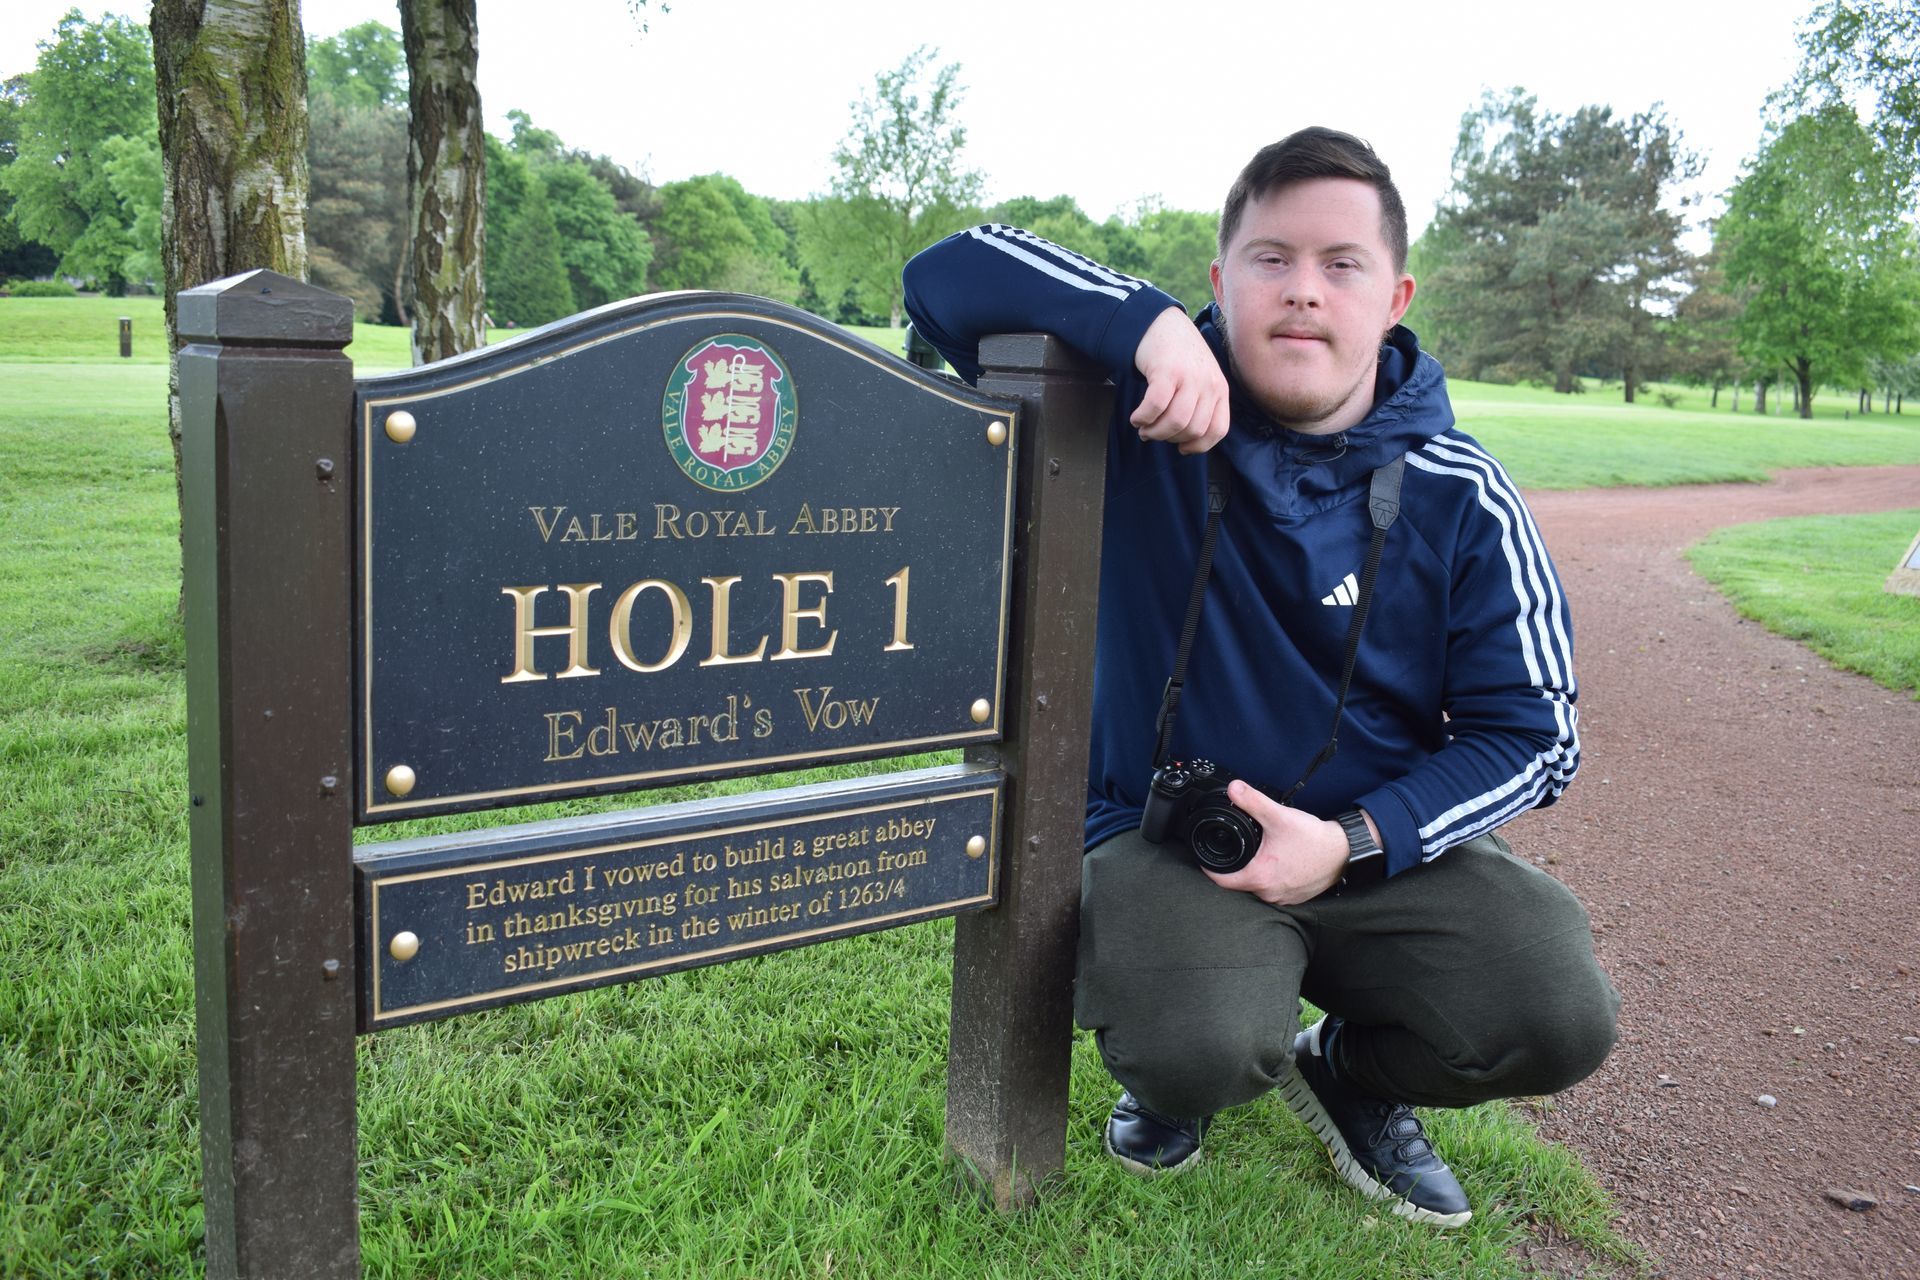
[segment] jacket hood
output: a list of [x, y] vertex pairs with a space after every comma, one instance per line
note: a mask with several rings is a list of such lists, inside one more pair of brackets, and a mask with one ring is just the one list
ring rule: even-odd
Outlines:
[[[1230, 377], [1232, 428], [1225, 447], [1236, 472], [1249, 483], [1276, 514], [1300, 514], [1334, 505], [1357, 485], [1365, 485], [1374, 470], [1455, 425], [1441, 365], [1420, 349], [1416, 333], [1397, 324], [1382, 345], [1374, 405], [1361, 423], [1333, 435], [1307, 435], [1275, 423], [1244, 391], [1227, 358], [1224, 330], [1217, 304], [1210, 304], [1194, 319]], [[1279, 449], [1262, 448], [1261, 441], [1278, 441]]]

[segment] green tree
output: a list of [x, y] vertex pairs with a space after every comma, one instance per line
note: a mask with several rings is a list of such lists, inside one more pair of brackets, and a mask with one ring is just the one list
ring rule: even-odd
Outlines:
[[371, 20], [330, 37], [308, 40], [306, 55], [310, 100], [324, 97], [341, 106], [368, 109], [383, 107], [405, 109], [408, 99], [405, 50], [399, 33], [377, 21]]
[[1663, 202], [1668, 186], [1698, 175], [1700, 164], [1659, 109], [1620, 118], [1607, 106], [1585, 106], [1568, 117], [1539, 111], [1535, 99], [1516, 88], [1503, 97], [1491, 94], [1464, 118], [1454, 158], [1454, 187], [1434, 220], [1454, 248], [1434, 278], [1430, 314], [1446, 329], [1456, 370], [1502, 380], [1549, 378], [1560, 393], [1576, 390], [1578, 374], [1607, 366], [1621, 373], [1629, 402], [1655, 339], [1654, 313], [1673, 298], [1690, 261], [1678, 242], [1685, 220]]
[[162, 215], [164, 183], [163, 160], [157, 135], [122, 135], [106, 139], [102, 146], [102, 166], [114, 195], [132, 219], [124, 228], [127, 251], [121, 263], [121, 275], [129, 281], [148, 285], [163, 280], [162, 242], [163, 238]]
[[310, 94], [309, 162], [311, 189], [308, 218], [310, 272], [314, 283], [352, 298], [361, 322], [406, 323], [404, 312], [406, 250], [409, 242], [406, 173], [408, 134], [404, 109], [380, 105], [352, 105], [331, 94]]
[[938, 51], [922, 46], [906, 57], [897, 68], [877, 74], [874, 89], [853, 104], [854, 122], [836, 153], [831, 197], [807, 204], [800, 220], [800, 254], [820, 293], [829, 299], [847, 299], [871, 314], [886, 315], [893, 328], [901, 325], [901, 271], [909, 257], [927, 244], [973, 221], [983, 177], [961, 163], [966, 133], [955, 117], [962, 93], [957, 63], [930, 69]]
[[530, 166], [541, 185], [559, 237], [559, 250], [576, 308], [585, 309], [636, 295], [645, 290], [652, 249], [647, 233], [632, 216], [619, 210], [613, 195], [587, 165], [570, 155]]
[[1209, 269], [1217, 250], [1217, 215], [1163, 208], [1144, 202], [1130, 229], [1139, 246], [1140, 260], [1135, 272], [1180, 300], [1190, 312], [1204, 306], [1213, 300]]
[[659, 244], [652, 285], [660, 289], [716, 289], [755, 294], [793, 303], [800, 297], [800, 275], [789, 261], [789, 239], [776, 222], [768, 202], [746, 191], [736, 179], [716, 173], [667, 184], [659, 189], [660, 212], [653, 225]]
[[541, 325], [566, 317], [576, 309], [565, 264], [561, 258], [559, 235], [544, 187], [528, 162], [488, 136], [485, 140], [488, 172], [486, 217], [493, 230], [494, 246], [487, 273], [487, 313], [497, 325], [511, 327]]
[[1816, 387], [1823, 384], [1864, 385], [1870, 357], [1901, 358], [1920, 344], [1920, 254], [1902, 195], [1900, 172], [1846, 104], [1827, 104], [1786, 124], [1766, 146], [1729, 194], [1727, 212], [1716, 226], [1716, 241], [1729, 282], [1752, 291], [1738, 325], [1742, 355], [1758, 367], [1785, 368], [1795, 381], [1799, 414], [1808, 419]]
[[141, 211], [126, 206], [107, 173], [105, 141], [116, 136], [153, 137], [156, 129], [153, 50], [146, 31], [125, 18], [109, 15], [94, 23], [72, 9], [61, 20], [52, 39], [40, 43], [38, 60], [11, 112], [16, 137], [12, 161], [0, 169], [0, 185], [12, 199], [11, 221], [22, 239], [40, 242], [59, 255], [62, 272], [104, 282], [116, 292], [124, 285], [127, 258], [137, 250], [130, 229]]
[[1802, 110], [1813, 104], [1845, 102], [1857, 96], [1872, 100], [1871, 128], [1894, 170], [1910, 191], [1920, 180], [1920, 9], [1910, 0], [1825, 0], [1810, 13], [1799, 36], [1804, 60], [1785, 101]]
[[[1869, 361], [1870, 387], [1881, 392], [1885, 398], [1883, 412], [1903, 413], [1905, 394], [1920, 395], [1920, 351], [1902, 358], [1876, 356]], [[1871, 410], [1870, 395], [1864, 408]]]
[[[58, 255], [45, 245], [22, 234], [12, 217], [14, 200], [4, 181], [0, 179], [0, 282], [16, 277], [35, 278], [51, 274], [58, 265]], [[25, 75], [17, 75], [0, 82], [0, 170], [13, 163], [18, 154], [21, 128], [20, 117], [28, 96], [28, 82]]]
[[1689, 291], [1678, 301], [1669, 330], [1668, 351], [1671, 375], [1685, 384], [1711, 388], [1711, 406], [1717, 408], [1720, 389], [1738, 381], [1745, 367], [1739, 352], [1738, 323], [1746, 304], [1743, 294], [1730, 287], [1714, 252], [1702, 258]]

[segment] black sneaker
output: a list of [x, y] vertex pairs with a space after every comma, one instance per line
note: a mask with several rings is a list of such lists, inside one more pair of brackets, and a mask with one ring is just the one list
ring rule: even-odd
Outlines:
[[1473, 1214], [1456, 1177], [1433, 1149], [1411, 1107], [1356, 1092], [1336, 1079], [1322, 1051], [1323, 1037], [1329, 1038], [1340, 1020], [1325, 1018], [1296, 1037], [1293, 1069], [1280, 1088], [1288, 1106], [1322, 1142], [1340, 1179], [1370, 1198], [1390, 1202], [1393, 1214], [1445, 1228], [1465, 1225]]
[[1112, 1158], [1133, 1173], [1148, 1176], [1175, 1173], [1196, 1167], [1200, 1161], [1200, 1145], [1209, 1119], [1194, 1120], [1170, 1118], [1145, 1108], [1128, 1092], [1123, 1092], [1113, 1109], [1105, 1129], [1105, 1149]]

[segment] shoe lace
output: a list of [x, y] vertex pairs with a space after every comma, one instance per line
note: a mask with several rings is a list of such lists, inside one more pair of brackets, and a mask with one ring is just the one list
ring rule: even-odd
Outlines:
[[1370, 1109], [1378, 1124], [1369, 1141], [1369, 1146], [1377, 1150], [1391, 1141], [1396, 1159], [1407, 1163], [1432, 1153], [1433, 1149], [1421, 1123], [1410, 1107], [1404, 1104], [1383, 1100], [1371, 1104]]

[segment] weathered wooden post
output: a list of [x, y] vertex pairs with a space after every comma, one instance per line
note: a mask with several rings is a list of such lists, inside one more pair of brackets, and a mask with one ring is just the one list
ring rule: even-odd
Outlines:
[[1102, 507], [1110, 390], [1098, 368], [1049, 335], [991, 337], [982, 346], [981, 392], [1019, 397], [1024, 428], [1016, 500], [1017, 590], [1011, 603], [1005, 740], [968, 749], [968, 761], [998, 763], [1010, 778], [1002, 896], [998, 909], [956, 919], [947, 1109], [947, 1147], [1004, 1211], [1031, 1202], [1041, 1181], [1063, 1168], [1071, 1030], [1071, 1012], [1092, 694], [1092, 662], [1100, 552], [1098, 513]]
[[132, 354], [132, 321], [130, 317], [122, 316], [119, 320], [119, 353], [122, 358], [130, 358]]
[[192, 890], [208, 1276], [354, 1277], [358, 1274], [355, 1114], [355, 968], [349, 779], [352, 689], [350, 459], [352, 307], [350, 301], [271, 272], [255, 271], [180, 293], [183, 500]]

